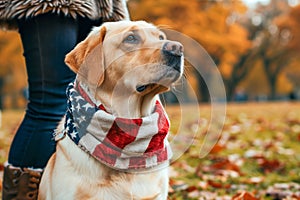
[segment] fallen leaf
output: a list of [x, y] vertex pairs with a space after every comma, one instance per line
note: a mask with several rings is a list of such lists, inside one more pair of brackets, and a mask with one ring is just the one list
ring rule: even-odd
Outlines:
[[205, 181], [200, 181], [198, 184], [198, 185], [201, 189], [206, 190], [208, 187], [209, 186], [207, 182]]
[[196, 191], [189, 192], [188, 195], [189, 198], [196, 198], [200, 196], [200, 191], [194, 190]]
[[210, 152], [210, 154], [216, 154], [222, 151], [225, 147], [224, 146], [217, 143], [218, 144], [214, 145]]
[[237, 125], [232, 125], [230, 128], [230, 133], [235, 134], [242, 132], [241, 131], [241, 126], [236, 124]]
[[170, 179], [169, 182], [169, 184], [174, 191], [181, 191], [185, 190], [189, 187], [188, 184], [183, 181], [179, 180]]
[[208, 184], [213, 187], [216, 188], [220, 189], [223, 188], [228, 189], [232, 186], [229, 184], [223, 183], [211, 180], [208, 180]]
[[[266, 196], [272, 197], [274, 199], [278, 199], [295, 200], [299, 200], [300, 198], [300, 184], [291, 182], [293, 183], [277, 183], [272, 186], [269, 186], [266, 192]], [[297, 191], [299, 192], [296, 192]]]
[[201, 190], [200, 195], [202, 198], [200, 199], [216, 199], [217, 198], [217, 194], [213, 192], [206, 191], [202, 191]]
[[221, 169], [234, 171], [239, 173], [240, 175], [240, 170], [239, 166], [238, 166], [235, 164], [231, 162], [227, 159], [222, 159], [214, 163], [210, 166], [213, 170], [219, 170]]
[[198, 189], [197, 188], [196, 186], [189, 186], [185, 191], [190, 192], [192, 192]]
[[264, 178], [262, 177], [251, 177], [248, 182], [248, 183], [253, 184], [258, 184], [263, 182]]
[[258, 198], [257, 198], [252, 194], [248, 192], [242, 191], [244, 192], [240, 192], [233, 196], [232, 199], [233, 200], [258, 200]]
[[237, 178], [241, 175], [237, 172], [232, 170], [218, 170], [215, 172], [215, 176], [216, 175], [227, 178]]
[[300, 200], [300, 193], [298, 197], [298, 195], [292, 195], [291, 198], [293, 200]]
[[213, 187], [216, 188], [223, 188], [223, 184], [222, 183], [211, 180], [208, 180], [208, 184]]
[[265, 158], [261, 158], [257, 160], [257, 161], [261, 168], [264, 173], [269, 173], [275, 171], [279, 171], [284, 169], [284, 167], [283, 163], [282, 163], [277, 160], [268, 160]]

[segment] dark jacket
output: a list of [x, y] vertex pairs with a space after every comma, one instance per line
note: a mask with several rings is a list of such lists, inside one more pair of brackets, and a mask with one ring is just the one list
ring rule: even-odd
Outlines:
[[29, 18], [40, 14], [47, 13], [52, 13], [61, 14], [66, 16], [70, 16], [74, 18], [78, 16], [86, 17], [94, 20], [102, 18], [104, 22], [105, 21], [116, 21], [120, 20], [129, 19], [129, 16], [126, 4], [126, 0], [0, 0], [0, 27], [8, 29], [13, 29], [17, 28], [16, 23], [16, 19]]

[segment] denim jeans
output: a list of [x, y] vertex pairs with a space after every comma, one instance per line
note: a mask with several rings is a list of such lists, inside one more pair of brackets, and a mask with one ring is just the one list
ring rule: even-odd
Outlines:
[[67, 17], [50, 14], [45, 14], [26, 20], [22, 20], [18, 21], [19, 31], [21, 37], [24, 53], [28, 78], [29, 94], [28, 104], [24, 118], [14, 138], [10, 149], [8, 161], [11, 164], [18, 167], [25, 167], [44, 168], [49, 158], [55, 151], [55, 143], [53, 134], [56, 127], [66, 111], [66, 86], [75, 78], [75, 74], [65, 65], [64, 60], [65, 56], [80, 40], [84, 39], [87, 34], [90, 30], [94, 22], [87, 19], [74, 19]]

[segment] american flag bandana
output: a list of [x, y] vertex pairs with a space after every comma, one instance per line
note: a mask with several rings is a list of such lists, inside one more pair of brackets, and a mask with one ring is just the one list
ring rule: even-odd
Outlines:
[[85, 85], [75, 82], [69, 84], [67, 91], [68, 102], [68, 106], [65, 123], [65, 132], [72, 140], [76, 145], [102, 163], [112, 168], [121, 170], [144, 169], [151, 168], [168, 162], [172, 156], [172, 152], [167, 137], [169, 129], [169, 120], [165, 111], [159, 101], [157, 101], [154, 111], [151, 115], [141, 118], [131, 119], [116, 117], [106, 111], [105, 107], [99, 102], [95, 103], [96, 101], [93, 97], [89, 96]]

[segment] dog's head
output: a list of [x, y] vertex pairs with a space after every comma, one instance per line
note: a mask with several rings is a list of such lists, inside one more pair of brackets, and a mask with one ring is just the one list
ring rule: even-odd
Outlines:
[[123, 92], [135, 93], [137, 95], [145, 95], [151, 93], [157, 94], [167, 90], [175, 82], [180, 78], [183, 72], [183, 46], [178, 42], [167, 40], [165, 34], [153, 25], [142, 21], [122, 21], [120, 22], [108, 22], [99, 27], [94, 28], [87, 38], [76, 46], [66, 57], [65, 62], [72, 70], [78, 74], [77, 78], [85, 82], [92, 87], [103, 88], [107, 91], [112, 91], [121, 84]]

